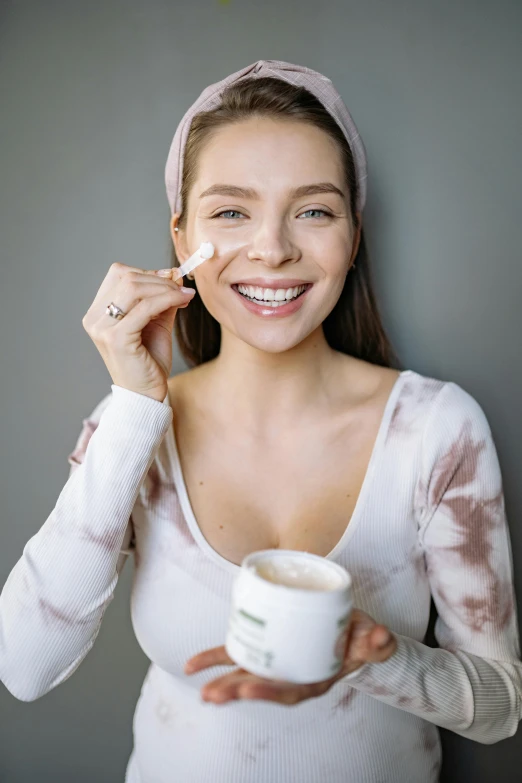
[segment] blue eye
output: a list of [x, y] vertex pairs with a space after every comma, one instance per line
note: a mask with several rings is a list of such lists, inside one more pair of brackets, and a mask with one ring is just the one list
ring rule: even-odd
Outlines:
[[243, 214], [238, 211], [234, 210], [227, 210], [213, 216], [213, 218], [216, 218], [221, 217], [227, 214], [237, 214], [241, 215]]
[[305, 215], [311, 212], [321, 213], [324, 216], [328, 217], [332, 217], [332, 214], [324, 210], [316, 209], [312, 209], [308, 210], [301, 214]]

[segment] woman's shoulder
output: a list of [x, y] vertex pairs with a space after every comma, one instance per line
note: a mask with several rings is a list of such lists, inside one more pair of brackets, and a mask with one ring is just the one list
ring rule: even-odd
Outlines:
[[396, 403], [390, 428], [391, 435], [399, 438], [403, 442], [410, 439], [420, 445], [424, 472], [430, 473], [439, 465], [445, 465], [447, 469], [453, 470], [467, 455], [494, 451], [493, 436], [486, 416], [481, 406], [474, 396], [453, 381], [445, 381], [422, 375], [410, 370], [401, 373], [399, 394]]
[[168, 380], [168, 394], [170, 403], [172, 407], [178, 414], [182, 411], [188, 402], [189, 407], [199, 396], [207, 391], [207, 384], [208, 362], [173, 375]]
[[409, 401], [411, 410], [416, 408], [422, 411], [415, 437], [416, 453], [419, 468], [418, 501], [425, 522], [430, 519], [445, 495], [449, 492], [447, 505], [453, 513], [456, 508], [466, 514], [467, 503], [472, 506], [501, 503], [502, 477], [494, 439], [488, 420], [481, 406], [474, 396], [453, 381], [443, 381], [427, 377], [408, 370], [400, 376], [404, 383], [405, 403]]
[[448, 428], [459, 422], [467, 422], [475, 426], [487, 424], [484, 411], [474, 396], [454, 381], [443, 380], [423, 375], [412, 370], [404, 370], [400, 376], [400, 401], [403, 406], [412, 408], [419, 407], [424, 415], [434, 418], [440, 425], [443, 419]]

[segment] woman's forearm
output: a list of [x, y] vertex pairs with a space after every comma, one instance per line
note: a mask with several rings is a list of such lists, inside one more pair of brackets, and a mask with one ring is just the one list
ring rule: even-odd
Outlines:
[[441, 727], [447, 728], [462, 736], [484, 744], [491, 744], [514, 735], [522, 715], [522, 663], [487, 659], [459, 650], [454, 652], [439, 648], [431, 648], [416, 640], [395, 633], [398, 644], [396, 653], [386, 662], [366, 664], [342, 680], [354, 688], [390, 705], [414, 714]]
[[23, 554], [12, 570], [0, 596], [0, 679], [17, 698], [28, 701], [36, 699], [70, 676], [93, 645], [105, 610], [112, 599], [124, 557], [120, 552], [139, 490], [161, 441], [172, 420], [172, 410], [170, 406], [113, 385], [113, 396], [90, 440], [83, 462], [72, 472], [46, 522], [24, 547]]

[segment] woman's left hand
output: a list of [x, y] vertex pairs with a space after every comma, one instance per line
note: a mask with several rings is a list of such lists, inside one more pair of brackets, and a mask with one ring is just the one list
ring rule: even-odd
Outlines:
[[[386, 626], [378, 624], [366, 613], [354, 608], [347, 633], [347, 640], [342, 668], [338, 674], [326, 680], [309, 684], [297, 684], [282, 680], [266, 679], [251, 673], [242, 668], [238, 668], [204, 685], [201, 691], [203, 700], [219, 704], [238, 699], [261, 699], [292, 705], [313, 697], [320, 696], [330, 689], [337, 681], [359, 668], [365, 663], [387, 661], [394, 653], [397, 646], [396, 639]], [[228, 655], [223, 645], [203, 651], [191, 658], [185, 663], [185, 674], [192, 674], [216, 665], [237, 665]]]

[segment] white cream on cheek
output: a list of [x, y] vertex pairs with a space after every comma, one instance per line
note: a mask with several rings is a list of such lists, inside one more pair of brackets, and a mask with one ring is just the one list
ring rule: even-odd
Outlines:
[[247, 249], [247, 244], [237, 238], [222, 236], [222, 232], [212, 231], [208, 229], [197, 233], [195, 240], [196, 245], [202, 235], [205, 234], [215, 247], [215, 253], [211, 259], [198, 267], [194, 273], [196, 282], [200, 281], [205, 284], [205, 287], [218, 284], [221, 276], [230, 263], [239, 257], [246, 257]]

